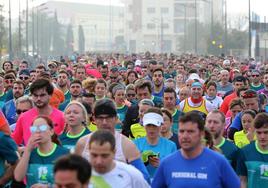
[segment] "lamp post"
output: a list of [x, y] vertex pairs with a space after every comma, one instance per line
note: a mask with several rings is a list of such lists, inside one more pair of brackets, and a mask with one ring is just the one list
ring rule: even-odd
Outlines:
[[26, 57], [28, 57], [29, 51], [29, 45], [28, 41], [29, 39], [28, 32], [29, 34], [28, 29], [28, 19], [29, 14], [28, 10], [29, 12], [28, 7], [29, 9], [28, 5], [29, 7], [28, 0], [26, 0]]
[[197, 54], [197, 0], [195, 0], [195, 38], [194, 42], [195, 54]]
[[251, 29], [251, 0], [248, 0], [249, 7], [248, 8], [249, 23], [249, 45], [248, 49], [249, 47], [248, 51], [249, 59], [251, 56], [251, 40], [252, 36]]
[[11, 28], [11, 0], [9, 0], [9, 60], [12, 60], [13, 58], [12, 41], [12, 37]]

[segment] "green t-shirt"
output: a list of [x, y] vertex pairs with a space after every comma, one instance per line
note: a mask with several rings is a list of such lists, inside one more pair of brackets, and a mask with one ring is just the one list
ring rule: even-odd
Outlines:
[[183, 112], [177, 109], [176, 109], [174, 113], [172, 115], [172, 119], [173, 125], [172, 123], [172, 128], [171, 128], [173, 133], [176, 134], [178, 133], [179, 125], [179, 119], [183, 114]]
[[242, 148], [239, 153], [237, 167], [237, 171], [238, 175], [247, 177], [247, 182], [248, 188], [261, 188], [268, 187], [268, 152], [264, 152], [259, 149], [257, 144], [257, 140]]
[[71, 153], [74, 153], [75, 146], [78, 140], [82, 137], [90, 133], [90, 131], [86, 128], [84, 128], [79, 134], [75, 135], [71, 135], [68, 133], [64, 133], [59, 136], [59, 138], [61, 142], [62, 146], [70, 150]]
[[222, 142], [218, 145], [216, 147], [220, 149], [222, 153], [225, 157], [230, 163], [235, 170], [236, 166], [237, 156], [238, 148], [233, 143], [229, 141], [224, 138], [223, 138]]
[[29, 164], [26, 176], [27, 180], [27, 187], [31, 187], [32, 185], [37, 183], [46, 184], [52, 184], [54, 183], [53, 174], [53, 169], [55, 160], [56, 160], [61, 156], [69, 153], [69, 150], [60, 146], [57, 146], [55, 143], [53, 150], [48, 154], [42, 154], [38, 149], [34, 149], [31, 154], [29, 162]]

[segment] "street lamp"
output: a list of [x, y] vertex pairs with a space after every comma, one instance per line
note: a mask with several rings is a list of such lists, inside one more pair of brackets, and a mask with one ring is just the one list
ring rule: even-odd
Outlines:
[[11, 25], [11, 0], [9, 0], [9, 60], [12, 60], [13, 56], [12, 44], [12, 40]]
[[252, 36], [251, 31], [251, 0], [248, 0], [249, 7], [248, 8], [249, 22], [249, 47], [248, 51], [249, 59], [251, 56], [251, 38], [252, 38], [251, 34]]

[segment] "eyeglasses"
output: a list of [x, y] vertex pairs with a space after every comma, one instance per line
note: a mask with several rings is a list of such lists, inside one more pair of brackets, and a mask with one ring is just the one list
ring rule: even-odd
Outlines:
[[36, 133], [37, 131], [44, 132], [48, 130], [48, 125], [41, 125], [39, 126], [31, 126], [30, 129], [31, 133]]
[[20, 80], [28, 80], [30, 78], [28, 77], [19, 77]]
[[135, 94], [127, 94], [127, 97], [135, 97], [137, 95]]
[[20, 114], [28, 111], [29, 110], [25, 110], [17, 109], [16, 112], [19, 116]]

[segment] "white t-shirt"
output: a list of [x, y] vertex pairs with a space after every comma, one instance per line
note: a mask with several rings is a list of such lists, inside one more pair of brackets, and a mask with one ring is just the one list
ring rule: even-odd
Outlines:
[[205, 95], [203, 98], [210, 102], [214, 107], [215, 109], [219, 109], [223, 101], [223, 99], [221, 97], [217, 96], [212, 100], [208, 100]]
[[[112, 188], [147, 188], [151, 187], [149, 185], [144, 178], [141, 172], [134, 167], [130, 165], [118, 161], [114, 161], [116, 164], [114, 168], [114, 169], [109, 172], [104, 174], [100, 174], [96, 172], [93, 169], [92, 174], [91, 184], [89, 186], [89, 188], [100, 187], [105, 188], [110, 186]], [[94, 186], [94, 184], [100, 185], [98, 186]]]

